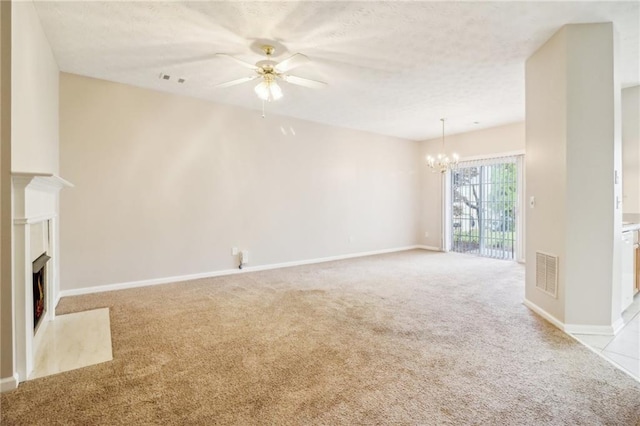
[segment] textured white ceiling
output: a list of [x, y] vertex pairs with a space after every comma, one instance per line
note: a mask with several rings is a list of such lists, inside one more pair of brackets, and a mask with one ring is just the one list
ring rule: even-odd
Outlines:
[[[524, 61], [564, 24], [613, 21], [620, 36], [622, 85], [634, 85], [640, 83], [640, 2], [338, 2], [88, 2], [46, 1], [35, 4], [61, 70], [68, 72], [260, 110], [261, 103], [254, 93], [252, 83], [222, 89], [212, 88], [215, 84], [250, 75], [251, 71], [224, 57], [214, 57], [214, 53], [229, 53], [254, 64], [260, 58], [256, 48], [262, 39], [275, 40], [280, 47], [277, 60], [300, 51], [314, 62], [290, 73], [328, 82], [329, 86], [319, 91], [283, 83], [284, 99], [268, 104], [268, 112], [334, 125], [417, 140], [439, 136], [441, 131], [439, 118], [446, 117], [448, 134], [524, 120]], [[188, 80], [183, 85], [157, 78], [161, 72]]]

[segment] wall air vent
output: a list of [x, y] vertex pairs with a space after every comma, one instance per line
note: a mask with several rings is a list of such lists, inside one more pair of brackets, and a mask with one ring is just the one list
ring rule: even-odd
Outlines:
[[536, 252], [536, 287], [557, 299], [558, 275], [558, 257], [556, 256], [540, 252]]

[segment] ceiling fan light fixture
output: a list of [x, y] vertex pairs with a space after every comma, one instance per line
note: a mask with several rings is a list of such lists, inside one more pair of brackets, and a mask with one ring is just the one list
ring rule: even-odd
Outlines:
[[274, 81], [264, 80], [254, 87], [255, 92], [259, 98], [265, 101], [273, 101], [281, 99], [283, 95], [282, 91], [279, 85]]
[[281, 88], [276, 82], [272, 82], [269, 86], [272, 100], [277, 100], [283, 97], [282, 89]]
[[268, 101], [269, 99], [270, 92], [268, 83], [266, 81], [262, 81], [257, 85], [255, 87], [255, 92], [259, 98], [263, 100]]

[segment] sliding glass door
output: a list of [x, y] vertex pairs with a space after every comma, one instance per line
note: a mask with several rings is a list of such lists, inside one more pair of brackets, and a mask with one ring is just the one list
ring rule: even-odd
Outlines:
[[487, 257], [503, 259], [517, 259], [518, 245], [519, 240], [518, 236], [519, 176], [519, 162], [517, 157], [506, 157], [496, 159], [472, 161], [461, 163], [451, 174], [449, 183], [450, 191], [448, 199], [450, 251], [473, 254]]

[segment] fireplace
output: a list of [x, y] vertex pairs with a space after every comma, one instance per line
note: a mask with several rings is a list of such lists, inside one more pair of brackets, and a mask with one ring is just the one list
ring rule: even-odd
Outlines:
[[[48, 324], [55, 319], [55, 308], [59, 294], [58, 252], [59, 248], [58, 237], [59, 233], [58, 218], [59, 191], [64, 187], [72, 186], [68, 181], [49, 173], [12, 172], [13, 275], [11, 284], [14, 308], [11, 327], [7, 324], [7, 328], [12, 334], [13, 351], [7, 351], [7, 361], [13, 361], [13, 376], [0, 384], [0, 391], [14, 389], [18, 383], [28, 380], [33, 370], [35, 358], [41, 348], [48, 330]], [[5, 356], [5, 348], [3, 347], [3, 360]], [[3, 322], [3, 335], [5, 330]]]
[[33, 325], [34, 335], [40, 323], [42, 318], [46, 311], [46, 301], [48, 296], [47, 291], [47, 281], [46, 264], [52, 258], [45, 253], [42, 253], [32, 264], [32, 273], [33, 279], [32, 283], [33, 291]]

